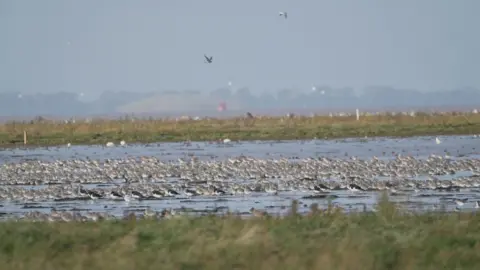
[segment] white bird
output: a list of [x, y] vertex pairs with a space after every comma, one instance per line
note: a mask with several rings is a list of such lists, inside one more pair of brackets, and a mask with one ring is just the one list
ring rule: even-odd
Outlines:
[[231, 141], [231, 140], [227, 138], [223, 140], [223, 143], [230, 143]]
[[279, 16], [283, 16], [286, 20], [288, 16], [287, 13], [288, 12], [279, 12]]
[[121, 143], [120, 144], [121, 146], [125, 146], [126, 144], [127, 143], [123, 140], [119, 142]]
[[107, 142], [106, 145], [106, 147], [113, 147], [114, 145], [114, 143], [112, 142]]
[[436, 144], [440, 144], [441, 142], [439, 138], [437, 136], [435, 140], [436, 142]]
[[70, 148], [71, 147], [71, 143], [67, 143], [67, 147]]
[[459, 206], [463, 206], [468, 200], [468, 198], [464, 198], [466, 199], [456, 199], [454, 200], [457, 205]]

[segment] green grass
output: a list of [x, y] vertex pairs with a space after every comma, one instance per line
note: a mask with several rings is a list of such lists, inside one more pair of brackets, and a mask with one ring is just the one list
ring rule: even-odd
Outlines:
[[284, 218], [271, 217], [244, 219], [235, 216], [190, 218], [183, 217], [160, 221], [148, 220], [87, 223], [46, 223], [6, 222], [0, 223], [0, 263], [2, 269], [118, 269], [285, 269], [299, 270], [304, 269], [422, 269], [480, 269], [480, 216], [468, 213], [432, 214], [404, 214], [389, 201], [382, 201], [376, 213], [363, 213], [345, 214], [334, 208], [308, 216], [301, 216], [294, 213]]
[[457, 114], [452, 113], [443, 115], [434, 115], [420, 114], [415, 117], [397, 115], [369, 116], [362, 117], [359, 122], [353, 117], [330, 117], [326, 116], [286, 118], [278, 117], [261, 117], [254, 119], [235, 118], [223, 120], [218, 119], [178, 121], [159, 119], [129, 121], [125, 120], [98, 120], [91, 123], [83, 123], [67, 124], [50, 121], [12, 122], [0, 125], [0, 147], [23, 145], [23, 132], [27, 131], [27, 140], [29, 145], [60, 145], [69, 143], [76, 144], [103, 144], [109, 141], [117, 142], [124, 139], [127, 143], [144, 142], [168, 142], [189, 140], [194, 141], [210, 141], [228, 138], [232, 140], [271, 140], [290, 139], [337, 138], [354, 137], [395, 136], [402, 137], [428, 135], [447, 135], [480, 134], [480, 114]]

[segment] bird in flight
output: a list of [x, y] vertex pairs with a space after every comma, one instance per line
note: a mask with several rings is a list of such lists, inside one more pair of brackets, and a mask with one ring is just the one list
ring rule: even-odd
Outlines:
[[204, 55], [204, 56], [206, 60], [205, 64], [206, 63], [212, 63], [213, 59], [213, 56], [207, 57], [209, 56]]
[[287, 12], [279, 12], [279, 16], [283, 16], [286, 20], [287, 18]]

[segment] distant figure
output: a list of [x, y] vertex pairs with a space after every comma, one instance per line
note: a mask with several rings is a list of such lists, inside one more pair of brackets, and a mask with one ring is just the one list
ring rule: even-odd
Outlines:
[[248, 112], [245, 114], [245, 118], [243, 119], [244, 123], [245, 126], [249, 126], [254, 125], [256, 119], [255, 118], [250, 112]]
[[222, 112], [226, 110], [227, 108], [226, 103], [224, 102], [220, 102], [220, 103], [217, 109], [219, 112]]
[[283, 16], [286, 20], [287, 18], [287, 12], [279, 12], [279, 16]]
[[213, 59], [213, 56], [207, 57], [209, 56], [204, 55], [204, 56], [206, 60], [205, 64], [206, 63], [212, 63]]

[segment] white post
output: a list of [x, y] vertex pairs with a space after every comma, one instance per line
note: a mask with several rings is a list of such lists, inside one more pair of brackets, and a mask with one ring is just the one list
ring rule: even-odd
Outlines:
[[358, 122], [360, 117], [359, 110], [360, 109], [356, 109], [356, 119]]

